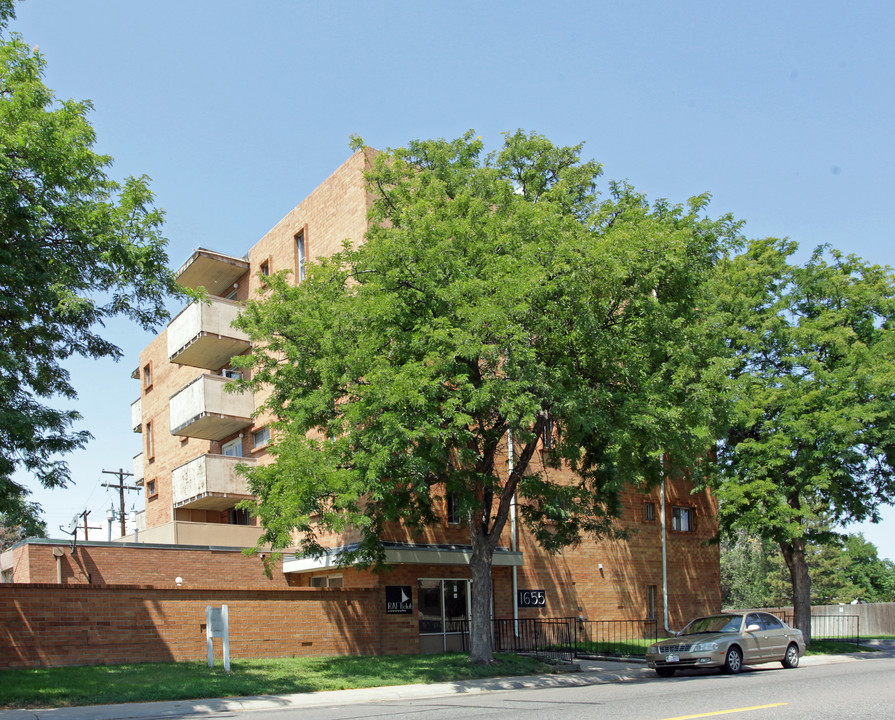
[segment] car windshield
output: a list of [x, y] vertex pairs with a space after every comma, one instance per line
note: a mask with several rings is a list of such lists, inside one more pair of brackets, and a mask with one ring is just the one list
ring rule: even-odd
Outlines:
[[701, 633], [719, 632], [724, 633], [736, 633], [740, 631], [742, 623], [742, 615], [734, 615], [726, 614], [699, 618], [693, 621], [682, 630], [680, 635], [691, 635]]

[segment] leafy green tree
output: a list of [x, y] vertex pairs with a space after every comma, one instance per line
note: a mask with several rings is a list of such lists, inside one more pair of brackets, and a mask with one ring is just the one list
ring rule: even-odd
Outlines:
[[892, 324], [895, 307], [895, 279], [890, 271], [827, 248], [818, 248], [803, 266], [789, 262], [797, 246], [789, 241], [766, 239], [751, 242], [746, 251], [721, 265], [716, 293], [722, 326], [728, 328], [729, 345], [736, 362], [732, 378], [733, 426], [717, 451], [724, 480], [717, 487], [722, 525], [778, 544], [789, 570], [793, 590], [795, 623], [810, 638], [811, 585], [808, 558], [809, 545], [824, 546], [832, 536], [824, 520], [836, 524], [877, 518], [880, 505], [895, 500], [895, 423], [895, 335]]
[[32, 537], [46, 537], [46, 525], [39, 516], [40, 508], [36, 504], [21, 500], [23, 507], [15, 507], [8, 511], [0, 512], [0, 553], [22, 540]]
[[789, 603], [788, 594], [783, 586], [785, 569], [779, 550], [773, 543], [750, 535], [741, 529], [725, 536], [721, 542], [720, 562], [721, 570], [721, 594], [723, 607], [733, 609], [772, 607]]
[[121, 350], [97, 331], [113, 316], [126, 316], [149, 330], [166, 317], [165, 295], [179, 291], [167, 266], [166, 241], [160, 233], [163, 213], [154, 207], [146, 177], [117, 182], [106, 175], [112, 159], [93, 150], [95, 134], [87, 118], [90, 102], [58, 101], [43, 83], [44, 59], [15, 33], [5, 37], [5, 24], [14, 15], [11, 1], [0, 5], [0, 511], [12, 515], [16, 524], [26, 526], [36, 519], [37, 506], [24, 500], [29, 491], [11, 477], [18, 469], [31, 473], [44, 487], [62, 487], [71, 479], [68, 467], [60, 455], [84, 446], [90, 437], [87, 431], [73, 429], [80, 416], [75, 410], [60, 410], [45, 404], [49, 398], [77, 398], [63, 361], [72, 356], [120, 358]]
[[895, 602], [895, 564], [891, 560], [879, 558], [877, 547], [865, 539], [862, 533], [848, 535], [844, 542], [845, 549], [850, 561], [846, 571], [848, 579], [860, 591], [854, 596], [862, 601], [870, 603], [879, 602]]
[[[486, 156], [472, 132], [455, 141], [419, 141], [374, 157], [366, 176], [374, 200], [366, 242], [316, 263], [297, 286], [284, 276], [266, 278], [270, 294], [247, 305], [238, 324], [252, 336], [254, 350], [242, 360], [253, 372], [243, 386], [271, 391], [263, 409], [275, 415], [274, 463], [249, 470], [249, 482], [265, 532], [262, 543], [291, 546], [296, 533], [306, 554], [323, 553], [317, 533], [353, 529], [360, 541], [356, 550], [341, 557], [342, 562], [382, 563], [381, 538], [390, 526], [400, 522], [413, 533], [439, 521], [441, 497], [451, 495], [470, 532], [472, 582], [471, 661], [490, 662], [491, 561], [518, 495], [519, 515], [543, 547], [553, 551], [578, 542], [584, 533], [612, 534], [620, 488], [658, 482], [663, 454], [680, 466], [695, 467], [712, 442], [722, 369], [711, 362], [717, 355], [717, 328], [706, 322], [704, 285], [723, 246], [738, 230], [729, 217], [713, 222], [700, 215], [708, 199], [695, 197], [686, 208], [647, 201], [625, 184], [610, 183], [607, 199], [597, 202], [598, 163], [581, 161], [580, 146], [558, 147], [540, 135], [518, 132], [506, 135], [502, 149]], [[506, 470], [508, 434], [512, 433], [516, 452], [512, 472]], [[555, 470], [570, 467], [579, 480], [562, 484]], [[552, 448], [535, 464], [535, 451], [545, 436]]]

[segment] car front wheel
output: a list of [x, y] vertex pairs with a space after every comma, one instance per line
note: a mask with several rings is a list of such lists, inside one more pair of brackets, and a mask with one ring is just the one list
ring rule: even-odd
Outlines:
[[727, 651], [723, 668], [723, 671], [730, 674], [737, 674], [742, 670], [743, 664], [743, 658], [741, 650], [736, 646], [731, 646]]
[[783, 668], [794, 668], [798, 667], [799, 661], [799, 649], [795, 643], [791, 643], [788, 647], [785, 655], [782, 661]]

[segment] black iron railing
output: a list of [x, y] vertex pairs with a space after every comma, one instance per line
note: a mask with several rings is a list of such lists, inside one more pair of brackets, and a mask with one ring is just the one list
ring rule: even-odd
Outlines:
[[580, 656], [591, 655], [630, 657], [644, 656], [649, 645], [658, 640], [658, 620], [581, 620], [576, 621], [576, 654]]
[[[495, 652], [530, 654], [542, 659], [547, 659], [557, 662], [571, 663], [575, 656], [574, 620], [570, 618], [521, 618], [519, 619], [493, 619], [491, 625], [493, 648]], [[453, 621], [463, 625], [464, 650], [468, 650], [469, 621]]]

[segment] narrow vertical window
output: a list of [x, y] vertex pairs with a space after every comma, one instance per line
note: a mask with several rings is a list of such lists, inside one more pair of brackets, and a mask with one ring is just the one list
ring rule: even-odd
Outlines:
[[295, 235], [296, 253], [296, 273], [297, 281], [300, 282], [305, 279], [306, 265], [306, 258], [305, 237], [304, 230]]
[[644, 509], [643, 518], [645, 522], [651, 522], [655, 520], [655, 505], [652, 501], [648, 501], [644, 503]]
[[150, 388], [152, 385], [152, 370], [151, 363], [149, 363], [144, 366], [143, 370], [144, 386], [146, 388]]
[[459, 524], [460, 520], [459, 519], [457, 497], [453, 494], [448, 494], [446, 497], [446, 512], [448, 524]]
[[270, 276], [270, 262], [266, 260], [266, 261], [262, 262], [260, 266], [260, 271], [263, 276]]
[[146, 457], [151, 461], [154, 457], [153, 428], [153, 421], [148, 421], [145, 426], [146, 430], [145, 436], [146, 440]]

